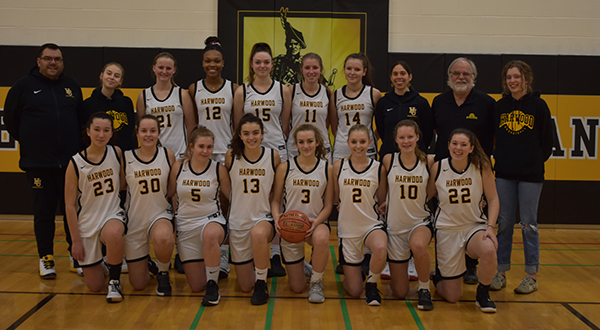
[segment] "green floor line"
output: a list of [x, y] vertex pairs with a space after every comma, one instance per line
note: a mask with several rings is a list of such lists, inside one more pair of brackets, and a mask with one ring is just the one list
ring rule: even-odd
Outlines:
[[[266, 314], [265, 330], [270, 330], [272, 327], [272, 322], [274, 306], [275, 299], [270, 297], [269, 301], [268, 306], [267, 316]], [[272, 277], [272, 280], [270, 292], [270, 296], [273, 297], [275, 296], [277, 285], [277, 277]]]
[[[338, 262], [335, 254], [335, 250], [336, 246], [330, 246], [330, 252], [335, 276], [338, 293], [338, 295], [340, 298], [344, 298], [344, 291], [340, 275], [335, 272]], [[350, 330], [352, 329], [351, 322], [348, 311], [346, 301], [342, 299], [340, 299], [340, 305], [342, 312], [344, 320], [345, 325], [345, 329]]]
[[411, 301], [405, 300], [405, 302], [419, 330], [425, 330], [425, 328], [418, 315], [418, 314]]
[[201, 306], [198, 311], [189, 329], [192, 330], [192, 329], [196, 329], [202, 316], [204, 311], [206, 307], [205, 306]]

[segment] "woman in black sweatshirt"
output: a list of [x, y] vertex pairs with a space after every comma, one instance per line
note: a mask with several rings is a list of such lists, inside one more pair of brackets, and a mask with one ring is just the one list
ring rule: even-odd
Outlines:
[[506, 286], [506, 271], [510, 270], [513, 232], [517, 205], [519, 205], [520, 224], [522, 231], [525, 259], [525, 270], [527, 275], [515, 290], [516, 293], [527, 294], [538, 290], [537, 275], [539, 268], [539, 237], [537, 225], [537, 216], [538, 204], [544, 179], [544, 162], [550, 157], [553, 144], [553, 126], [549, 109], [545, 101], [540, 98], [538, 93], [532, 93], [533, 74], [530, 65], [518, 60], [509, 62], [504, 68], [502, 74], [503, 96], [497, 103], [494, 116], [496, 140], [494, 155], [495, 161], [496, 183], [500, 203], [497, 253], [498, 271], [491, 285], [491, 290], [499, 290]]
[[114, 130], [117, 136], [115, 145], [120, 147], [124, 151], [133, 149], [137, 147], [137, 142], [134, 131], [136, 120], [132, 100], [127, 96], [125, 96], [119, 88], [122, 84], [124, 77], [124, 68], [118, 63], [112, 62], [105, 65], [100, 75], [100, 80], [101, 86], [95, 89], [90, 97], [84, 101], [87, 112], [87, 117], [94, 113], [101, 111], [107, 113], [113, 117], [114, 126]]

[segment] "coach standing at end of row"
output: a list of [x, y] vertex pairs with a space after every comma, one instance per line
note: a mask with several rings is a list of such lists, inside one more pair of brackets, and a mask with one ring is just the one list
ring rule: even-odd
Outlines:
[[[70, 158], [81, 149], [81, 116], [84, 112], [81, 88], [75, 80], [63, 74], [64, 66], [62, 52], [58, 45], [50, 43], [41, 46], [38, 51], [37, 66], [31, 69], [30, 73], [16, 82], [9, 91], [4, 105], [5, 123], [9, 132], [20, 143], [20, 168], [26, 172], [27, 181], [32, 193], [34, 220], [34, 228], [39, 256], [39, 276], [45, 279], [55, 278], [53, 241], [55, 232], [55, 213], [58, 204], [63, 215], [65, 210], [64, 197], [64, 187], [65, 171]], [[71, 241], [66, 219], [63, 220], [70, 251]]]

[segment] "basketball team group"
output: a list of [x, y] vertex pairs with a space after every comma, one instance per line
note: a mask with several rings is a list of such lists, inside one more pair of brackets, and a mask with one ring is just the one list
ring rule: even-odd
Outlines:
[[[506, 287], [517, 210], [523, 237], [526, 275], [521, 283], [514, 283], [515, 293], [526, 294], [538, 291], [539, 251], [537, 211], [544, 178], [544, 163], [550, 156], [554, 138], [549, 107], [532, 88], [533, 74], [529, 64], [518, 60], [507, 63], [501, 73], [503, 95], [499, 101], [474, 88], [478, 73], [474, 62], [463, 56], [452, 61], [447, 72], [448, 91], [434, 98], [432, 105], [413, 88], [410, 65], [400, 60], [388, 72], [393, 89], [383, 95], [371, 82], [372, 66], [364, 53], [347, 55], [343, 69], [347, 84], [334, 91], [326, 85], [322, 57], [312, 52], [299, 57], [295, 71], [285, 73], [301, 81], [289, 86], [273, 78], [274, 60], [269, 44], [257, 42], [250, 51], [248, 76], [242, 86], [222, 77], [225, 50], [217, 37], [208, 37], [201, 64], [207, 76], [184, 89], [176, 85], [177, 61], [169, 52], [159, 53], [150, 68], [157, 83], [141, 92], [135, 104], [120, 90], [126, 71], [116, 61], [106, 64], [100, 74], [100, 85], [84, 102], [78, 82], [64, 74], [63, 50], [54, 43], [40, 46], [36, 66], [10, 88], [3, 111], [7, 131], [20, 143], [20, 166], [26, 173], [33, 200], [34, 227], [39, 255], [39, 275], [44, 279], [56, 278], [53, 244], [56, 206], [63, 210], [72, 271], [78, 272], [91, 292], [107, 290], [107, 302], [123, 301], [120, 278], [126, 270], [134, 291], [156, 285], [159, 297], [172, 294], [169, 270], [174, 252], [177, 272], [184, 273], [191, 292], [205, 291], [201, 304], [211, 306], [220, 303], [219, 280], [229, 276], [230, 264], [234, 266], [239, 291], [252, 292], [250, 303], [261, 306], [269, 301], [267, 277], [287, 276], [289, 289], [313, 303], [325, 302], [323, 278], [330, 253], [330, 215], [337, 212], [339, 263], [336, 272], [343, 274], [343, 289], [352, 297], [365, 297], [367, 305], [382, 304], [378, 283], [384, 275], [394, 296], [403, 300], [409, 293], [409, 279], [418, 280], [418, 310], [433, 310], [431, 289], [451, 303], [459, 300], [463, 283], [476, 284], [476, 305], [484, 312], [497, 312], [489, 293]], [[308, 218], [307, 230], [298, 233], [293, 231], [303, 217]], [[435, 267], [427, 249], [435, 240]], [[435, 157], [425, 152], [434, 143]]]

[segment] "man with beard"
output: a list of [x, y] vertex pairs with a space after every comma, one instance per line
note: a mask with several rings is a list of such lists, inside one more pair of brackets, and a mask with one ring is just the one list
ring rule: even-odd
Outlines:
[[[477, 70], [473, 61], [464, 57], [459, 57], [452, 61], [448, 69], [448, 86], [452, 89], [437, 96], [433, 99], [432, 107], [434, 118], [434, 128], [437, 134], [435, 149], [435, 161], [449, 157], [448, 139], [452, 131], [457, 128], [465, 128], [475, 133], [485, 153], [490, 156], [493, 150], [493, 136], [494, 130], [493, 115], [495, 104], [495, 100], [484, 92], [474, 89], [477, 74]], [[478, 284], [477, 267], [477, 260], [473, 259], [466, 255], [466, 262], [467, 270], [463, 277], [465, 284]]]

